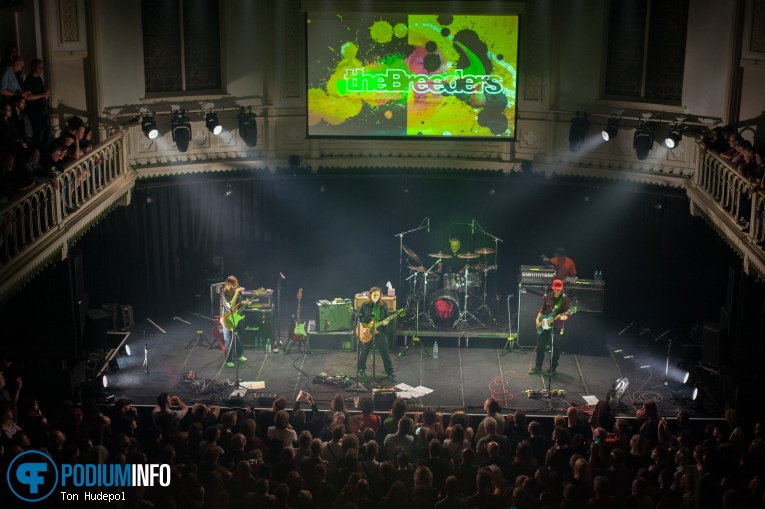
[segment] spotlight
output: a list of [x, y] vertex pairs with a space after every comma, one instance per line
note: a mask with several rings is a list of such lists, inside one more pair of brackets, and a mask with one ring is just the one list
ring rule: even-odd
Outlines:
[[145, 199], [146, 203], [150, 204], [154, 202], [154, 197], [152, 193], [151, 192], [147, 192]]
[[141, 123], [143, 132], [145, 136], [152, 140], [156, 138], [159, 133], [157, 127], [156, 121], [153, 113], [149, 114], [148, 113], [143, 115]]
[[693, 401], [697, 399], [699, 391], [697, 387], [688, 385], [683, 385], [676, 388], [674, 392], [679, 397], [686, 400]]
[[175, 111], [171, 124], [172, 128], [172, 138], [180, 152], [186, 152], [188, 149], [189, 143], [191, 139], [191, 127], [189, 118], [185, 116], [185, 110], [180, 109]]
[[233, 193], [233, 191], [232, 187], [230, 183], [227, 183], [226, 186], [225, 195], [226, 197], [230, 197]]
[[605, 130], [602, 131], [602, 136], [605, 141], [608, 141], [615, 138], [618, 134], [619, 122], [619, 118], [610, 118], [607, 122], [607, 126]]
[[683, 125], [676, 123], [670, 125], [669, 132], [667, 136], [664, 141], [665, 145], [670, 149], [675, 148], [680, 142], [682, 138]]
[[109, 380], [107, 376], [108, 375], [103, 375], [101, 380], [103, 388], [108, 388], [109, 386]]
[[572, 117], [569, 137], [570, 149], [571, 152], [576, 153], [581, 149], [585, 142], [588, 133], [589, 123], [586, 112], [584, 112], [582, 118], [577, 110], [575, 119]]
[[636, 155], [639, 160], [645, 160], [653, 146], [654, 137], [653, 133], [654, 129], [652, 124], [642, 120], [638, 125], [635, 132], [633, 140], [633, 148], [635, 149]]
[[120, 355], [126, 356], [130, 356], [131, 354], [131, 350], [128, 344], [123, 344], [119, 349], [118, 351]]
[[245, 112], [245, 108], [242, 106], [238, 116], [239, 126], [239, 135], [248, 147], [254, 147], [257, 143], [257, 130], [256, 115], [251, 111], [251, 107], [249, 107], [247, 112]]
[[213, 112], [206, 113], [206, 125], [208, 129], [212, 133], [217, 136], [222, 132], [222, 128], [218, 120], [217, 113]]
[[629, 382], [627, 378], [620, 378], [615, 380], [606, 395], [606, 402], [610, 405], [612, 409], [619, 405], [621, 400], [625, 393], [629, 385]]

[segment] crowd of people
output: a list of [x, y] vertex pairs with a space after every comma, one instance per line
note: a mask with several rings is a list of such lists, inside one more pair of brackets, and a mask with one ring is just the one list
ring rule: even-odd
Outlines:
[[81, 171], [71, 179], [64, 179], [61, 186], [56, 178], [68, 164], [92, 150], [92, 132], [83, 119], [76, 116], [68, 118], [58, 137], [52, 135], [50, 111], [48, 107], [50, 92], [42, 78], [43, 62], [37, 58], [30, 60], [28, 70], [24, 59], [18, 55], [15, 46], [6, 49], [4, 61], [0, 64], [2, 71], [0, 79], [0, 194], [0, 208], [18, 195], [40, 184], [50, 183], [61, 196], [62, 211], [71, 212], [77, 208], [75, 196], [88, 176], [88, 171]]
[[[0, 373], [0, 473], [5, 480], [10, 462], [24, 451], [35, 449], [46, 453], [58, 464], [162, 464], [170, 466], [171, 482], [167, 487], [119, 488], [127, 497], [117, 507], [208, 508], [381, 509], [632, 508], [757, 508], [765, 506], [765, 420], [750, 428], [739, 423], [735, 409], [728, 409], [724, 420], [710, 421], [705, 428], [694, 428], [686, 412], [664, 420], [655, 401], [646, 400], [633, 419], [617, 418], [602, 400], [587, 414], [572, 406], [554, 419], [554, 427], [529, 418], [521, 410], [506, 415], [497, 400], [490, 398], [484, 404], [485, 414], [475, 417], [458, 410], [447, 417], [427, 406], [422, 413], [407, 412], [407, 401], [398, 398], [381, 414], [370, 397], [362, 397], [352, 414], [340, 394], [333, 396], [326, 411], [320, 411], [311, 394], [301, 391], [289, 412], [286, 397], [278, 396], [268, 410], [228, 410], [199, 403], [187, 406], [180, 397], [161, 393], [153, 410], [140, 411], [124, 398], [107, 407], [66, 403], [49, 418], [36, 400], [23, 391], [20, 377], [9, 392]], [[5, 484], [0, 499], [3, 507], [15, 500]]]
[[[729, 213], [734, 214], [740, 228], [745, 234], [751, 230], [752, 196], [756, 193], [765, 191], [765, 146], [756, 147], [742, 136], [734, 126], [728, 125], [724, 127], [716, 127], [710, 131], [704, 141], [707, 149], [717, 154], [731, 165], [744, 179], [749, 184], [746, 188], [730, 187], [723, 190], [720, 195], [716, 197], [723, 205]], [[757, 246], [765, 250], [765, 232], [763, 228], [763, 210], [756, 210], [755, 219], [758, 224]]]

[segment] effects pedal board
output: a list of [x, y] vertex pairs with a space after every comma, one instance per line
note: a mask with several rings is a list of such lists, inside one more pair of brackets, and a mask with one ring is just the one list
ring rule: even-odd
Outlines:
[[554, 389], [550, 391], [543, 389], [530, 389], [523, 391], [529, 398], [535, 398], [548, 397], [548, 395], [552, 397], [565, 397], [565, 390]]
[[252, 399], [258, 406], [265, 406], [272, 405], [275, 400], [279, 397], [278, 394], [268, 393], [255, 393], [252, 395]]
[[315, 375], [312, 382], [317, 385], [322, 385], [342, 390], [353, 385], [351, 378], [341, 373], [338, 373], [334, 375], [329, 375], [325, 373], [320, 373], [319, 375]]

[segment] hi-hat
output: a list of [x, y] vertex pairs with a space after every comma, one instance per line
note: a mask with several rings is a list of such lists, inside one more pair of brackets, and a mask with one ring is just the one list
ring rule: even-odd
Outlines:
[[430, 253], [427, 255], [433, 258], [449, 259], [453, 257], [452, 255], [444, 253], [439, 252], [437, 253]]
[[461, 253], [457, 255], [458, 258], [465, 259], [472, 259], [477, 258], [480, 256], [477, 254], [472, 252], [469, 252], [465, 253]]
[[486, 255], [495, 253], [495, 249], [491, 248], [478, 248], [480, 249], [476, 249], [475, 252], [482, 255]]
[[402, 244], [403, 251], [407, 254], [407, 256], [413, 260], [415, 262], [422, 265], [422, 261], [416, 253], [407, 246]]
[[427, 271], [426, 270], [423, 266], [413, 266], [409, 265], [408, 268], [414, 271], [423, 272]]

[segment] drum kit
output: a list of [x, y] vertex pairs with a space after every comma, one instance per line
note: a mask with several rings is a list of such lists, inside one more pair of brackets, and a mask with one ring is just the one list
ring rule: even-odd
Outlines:
[[[412, 316], [417, 323], [423, 318], [434, 328], [455, 328], [460, 321], [466, 322], [473, 320], [483, 325], [475, 315], [482, 313], [493, 320], [494, 318], [486, 301], [487, 291], [488, 273], [495, 270], [498, 266], [489, 264], [489, 257], [497, 251], [493, 248], [481, 248], [471, 252], [460, 253], [455, 256], [466, 261], [464, 274], [456, 273], [439, 274], [433, 270], [443, 260], [454, 258], [452, 254], [440, 252], [427, 254], [436, 260], [430, 268], [425, 268], [420, 257], [404, 244], [402, 247], [410, 263], [414, 262], [419, 265], [407, 265], [411, 275], [406, 279], [409, 283], [409, 295], [407, 300], [408, 316]], [[469, 305], [477, 301], [482, 302], [480, 306], [471, 312]], [[482, 290], [482, 301], [478, 298]]]

